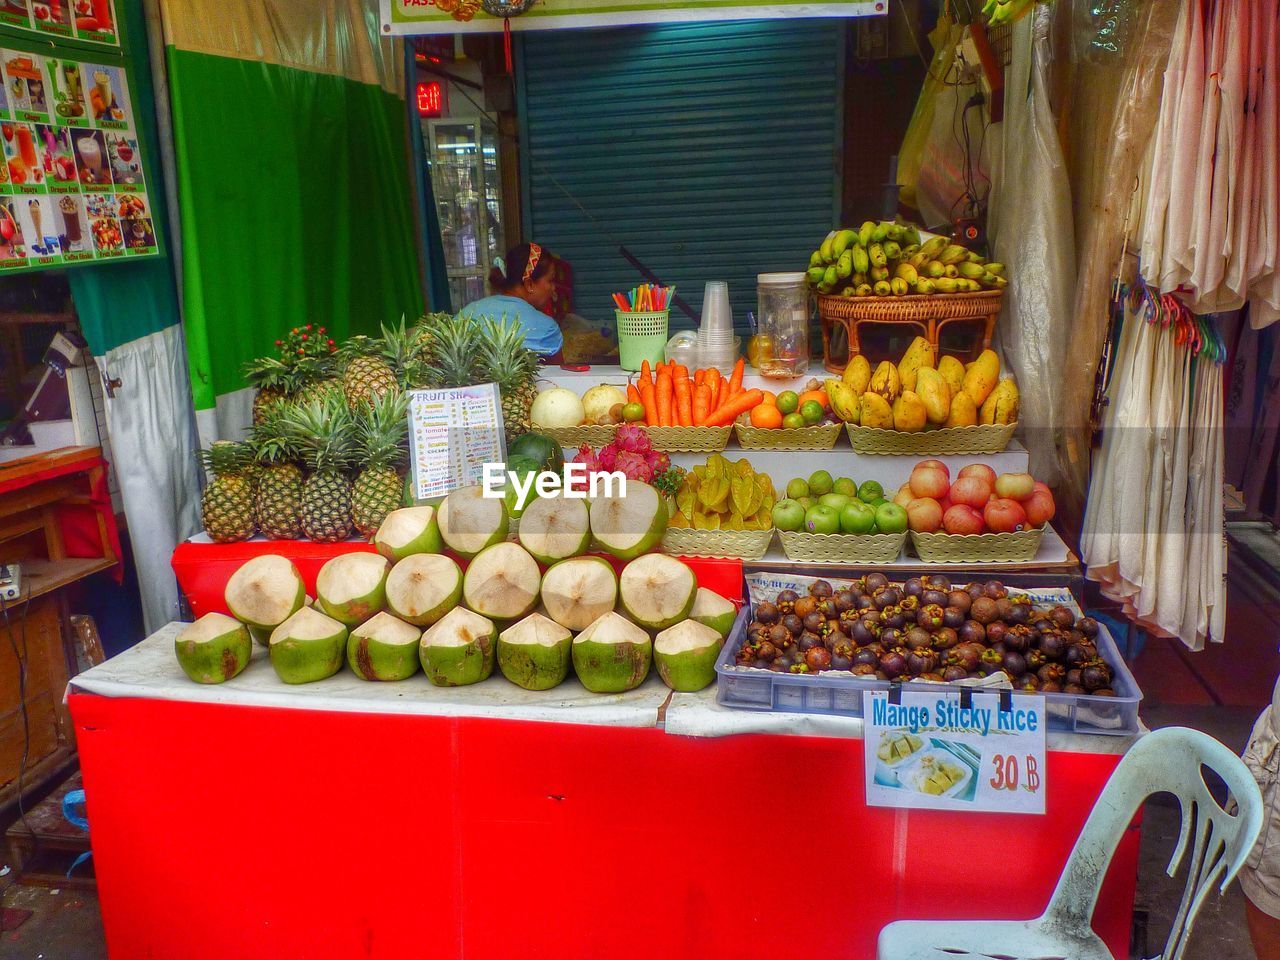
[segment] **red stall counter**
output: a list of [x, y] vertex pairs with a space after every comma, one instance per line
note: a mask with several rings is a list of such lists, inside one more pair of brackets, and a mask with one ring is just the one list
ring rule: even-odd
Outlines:
[[[310, 957], [653, 960], [776, 960], [780, 957], [872, 958], [879, 929], [897, 919], [1028, 918], [1041, 912], [1091, 807], [1128, 743], [1123, 738], [1048, 736], [1045, 816], [1026, 816], [870, 808], [866, 803], [859, 720], [734, 712], [714, 705], [714, 691], [671, 695], [654, 676], [630, 694], [596, 697], [571, 679], [550, 692], [528, 693], [497, 676], [469, 688], [436, 689], [421, 675], [399, 683], [364, 683], [348, 673], [297, 688], [278, 682], [261, 647], [244, 673], [224, 685], [204, 687], [186, 681], [173, 656], [177, 623], [75, 679], [69, 699], [80, 750], [107, 947], [112, 957], [179, 957], [196, 960]], [[1094, 925], [1117, 956], [1126, 956], [1137, 873], [1137, 824], [1123, 838], [1107, 876]]]

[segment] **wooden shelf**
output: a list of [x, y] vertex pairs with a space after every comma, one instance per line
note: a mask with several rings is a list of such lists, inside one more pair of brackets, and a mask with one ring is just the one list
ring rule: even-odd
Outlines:
[[111, 568], [116, 561], [109, 558], [70, 558], [56, 561], [39, 559], [20, 561], [22, 569], [22, 598], [12, 603], [21, 603], [34, 599], [71, 584], [95, 573]]

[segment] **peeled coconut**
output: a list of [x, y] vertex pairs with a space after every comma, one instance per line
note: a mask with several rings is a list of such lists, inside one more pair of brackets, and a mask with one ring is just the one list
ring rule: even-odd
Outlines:
[[729, 636], [737, 615], [737, 610], [734, 604], [719, 594], [706, 588], [699, 587], [696, 593], [695, 600], [689, 618], [705, 625], [717, 631], [723, 640]]
[[609, 425], [620, 423], [622, 419], [621, 409], [627, 402], [627, 395], [615, 385], [602, 384], [591, 388], [583, 395], [582, 402], [584, 413], [583, 418], [588, 424]]
[[279, 555], [267, 554], [247, 560], [228, 580], [224, 594], [225, 602], [232, 615], [245, 624], [262, 639], [302, 607], [306, 598], [306, 588], [298, 569], [288, 558]]
[[603, 549], [622, 559], [632, 559], [655, 547], [665, 532], [669, 515], [666, 503], [656, 489], [646, 483], [628, 479], [625, 485], [626, 496], [618, 496], [615, 488], [613, 495], [596, 497], [591, 503], [589, 514], [591, 531]]
[[271, 662], [281, 680], [289, 684], [300, 684], [322, 680], [337, 673], [341, 668], [347, 645], [348, 631], [342, 623], [312, 608], [304, 606], [271, 633], [269, 647]]
[[717, 630], [693, 619], [687, 619], [657, 634], [654, 640], [654, 658], [659, 674], [668, 687], [679, 692], [694, 692], [704, 689], [715, 679], [715, 663], [723, 643], [723, 638]]
[[539, 562], [545, 565], [585, 553], [590, 543], [591, 531], [589, 512], [585, 500], [560, 497], [534, 499], [523, 511], [517, 536], [524, 548]]
[[454, 489], [439, 505], [437, 519], [441, 536], [448, 547], [463, 557], [473, 557], [490, 545], [506, 539], [509, 521], [503, 498], [486, 498], [480, 485]]
[[571, 659], [572, 636], [571, 631], [539, 613], [532, 613], [499, 634], [497, 645], [497, 664], [503, 675], [514, 684], [529, 690], [545, 690], [556, 686], [566, 678]]
[[537, 603], [541, 579], [539, 568], [534, 558], [520, 544], [504, 542], [486, 548], [471, 561], [463, 578], [463, 601], [472, 611], [496, 620], [515, 620], [530, 612]]
[[630, 562], [623, 570], [619, 580], [619, 590], [622, 607], [630, 618], [645, 628], [659, 630], [669, 627], [688, 617], [694, 604], [697, 591], [697, 582], [692, 570], [681, 561], [665, 554], [647, 554]]
[[212, 684], [221, 683], [238, 675], [249, 663], [252, 650], [252, 641], [248, 629], [236, 619], [219, 613], [208, 613], [182, 630], [175, 639], [175, 651], [180, 665], [188, 677], [197, 683]]
[[388, 514], [375, 535], [374, 544], [378, 552], [393, 563], [413, 554], [438, 553], [443, 547], [435, 506], [413, 506], [395, 510]]
[[325, 563], [319, 572], [316, 586], [317, 600], [323, 612], [349, 627], [363, 623], [385, 607], [385, 586], [390, 566], [388, 560], [380, 554], [364, 552], [354, 552], [337, 556]]
[[456, 607], [462, 596], [462, 573], [457, 563], [450, 557], [440, 554], [413, 554], [397, 562], [388, 575], [385, 588], [388, 610], [398, 618], [420, 627], [435, 623]]
[[614, 611], [601, 616], [575, 637], [572, 646], [572, 658], [575, 670], [584, 687], [592, 692], [603, 693], [617, 693], [633, 689], [644, 681], [648, 674], [652, 655], [652, 643], [649, 634], [642, 628]]
[[422, 635], [419, 648], [421, 662], [429, 680], [437, 686], [456, 686], [472, 684], [488, 678], [494, 668], [497, 637], [496, 627], [492, 621], [463, 607], [456, 607]]
[[542, 579], [541, 598], [547, 615], [557, 623], [573, 631], [582, 630], [604, 614], [614, 610], [618, 592], [618, 577], [611, 564], [602, 557], [577, 557], [561, 561], [548, 568]]
[[534, 427], [545, 428], [558, 428], [579, 426], [586, 417], [583, 402], [573, 391], [561, 386], [540, 391], [530, 409], [530, 419]]
[[346, 650], [348, 664], [357, 676], [365, 680], [397, 681], [405, 679], [416, 673], [419, 667], [418, 646], [422, 631], [384, 611], [352, 630], [348, 638]]

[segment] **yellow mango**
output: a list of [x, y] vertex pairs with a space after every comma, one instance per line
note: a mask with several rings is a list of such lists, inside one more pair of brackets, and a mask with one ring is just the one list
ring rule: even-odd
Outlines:
[[946, 381], [938, 371], [928, 367], [921, 367], [918, 372], [915, 392], [921, 399], [925, 407], [928, 421], [935, 424], [943, 424], [949, 415], [951, 406], [951, 390]]
[[888, 401], [879, 394], [868, 391], [862, 395], [860, 406], [860, 426], [888, 429], [893, 429], [894, 421], [892, 409]]
[[859, 354], [850, 359], [843, 372], [842, 379], [844, 383], [851, 387], [855, 394], [860, 395], [866, 391], [871, 377], [871, 367], [866, 357]]
[[980, 407], [992, 392], [999, 381], [1000, 367], [999, 358], [995, 352], [989, 349], [984, 351], [967, 371], [964, 378], [963, 389], [971, 398], [976, 406]]
[[978, 409], [969, 395], [962, 390], [955, 393], [952, 399], [950, 411], [944, 425], [946, 427], [959, 427], [975, 425], [978, 421]]
[[1017, 422], [1020, 406], [1020, 394], [1015, 381], [1010, 378], [1000, 381], [981, 406], [979, 417], [980, 423], [1006, 425]]
[[938, 360], [937, 369], [950, 389], [952, 396], [962, 391], [965, 369], [962, 363], [953, 356], [943, 356]]
[[903, 391], [895, 401], [892, 407], [894, 429], [905, 432], [917, 432], [923, 430], [927, 420], [927, 412], [924, 404], [920, 397], [912, 391]]
[[860, 418], [860, 394], [854, 392], [853, 388], [841, 380], [829, 379], [824, 382], [824, 388], [830, 402], [831, 408], [838, 418], [845, 422], [858, 423]]
[[902, 384], [900, 374], [896, 366], [891, 361], [883, 361], [877, 367], [871, 379], [868, 387], [870, 391], [883, 397], [888, 403], [892, 403], [902, 393]]
[[898, 366], [898, 370], [903, 389], [915, 391], [916, 387], [916, 379], [917, 371], [922, 368], [933, 368], [935, 364], [934, 350], [928, 340], [918, 335], [910, 344]]

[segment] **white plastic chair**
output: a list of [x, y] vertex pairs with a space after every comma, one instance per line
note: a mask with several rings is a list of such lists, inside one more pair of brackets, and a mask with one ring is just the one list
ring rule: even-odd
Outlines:
[[[1221, 893], [1231, 881], [1254, 846], [1263, 821], [1263, 804], [1259, 787], [1241, 760], [1213, 737], [1187, 728], [1164, 728], [1146, 735], [1131, 748], [1108, 782], [1084, 826], [1046, 910], [1039, 918], [1027, 921], [900, 921], [885, 926], [878, 937], [877, 960], [968, 960], [1116, 960], [1090, 925], [1103, 880], [1117, 843], [1148, 796], [1162, 791], [1176, 795], [1182, 811], [1181, 833], [1167, 871], [1173, 877], [1189, 847], [1192, 852], [1187, 884], [1161, 959], [1180, 960], [1195, 918], [1214, 883]], [[1201, 765], [1214, 771], [1227, 785], [1236, 808], [1230, 814], [1215, 801], [1203, 779]]]

